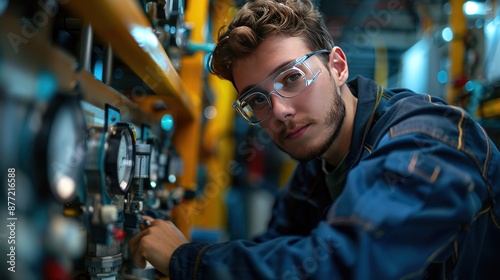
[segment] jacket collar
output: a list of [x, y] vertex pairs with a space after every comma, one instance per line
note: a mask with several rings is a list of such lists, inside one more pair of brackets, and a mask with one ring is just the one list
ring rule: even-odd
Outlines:
[[363, 151], [363, 147], [366, 137], [374, 119], [376, 110], [382, 99], [384, 89], [373, 81], [357, 75], [357, 77], [347, 83], [347, 84], [354, 96], [358, 97], [358, 102], [355, 115], [354, 124], [349, 153], [347, 160], [348, 167], [355, 165], [359, 160]]
[[[348, 170], [358, 162], [361, 157], [366, 137], [375, 119], [375, 114], [383, 95], [383, 88], [371, 80], [359, 76], [348, 82], [347, 84], [351, 91], [358, 99], [350, 148], [346, 160]], [[323, 209], [332, 203], [326, 185], [325, 179], [325, 174], [322, 170], [322, 163], [320, 157], [304, 163], [300, 168], [305, 168], [294, 175], [299, 177], [292, 181], [302, 182], [308, 178], [314, 178], [314, 182], [309, 181], [309, 184], [301, 184], [303, 183], [292, 184], [288, 194], [298, 199], [306, 199], [319, 206]]]

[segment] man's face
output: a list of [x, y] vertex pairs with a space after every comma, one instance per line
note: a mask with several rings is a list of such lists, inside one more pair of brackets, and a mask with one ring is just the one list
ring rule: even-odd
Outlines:
[[[272, 110], [268, 117], [259, 124], [268, 133], [278, 147], [293, 157], [299, 160], [307, 160], [320, 156], [325, 153], [334, 141], [342, 124], [345, 114], [345, 104], [337, 92], [335, 79], [320, 57], [316, 55], [308, 59], [307, 63], [315, 74], [321, 68], [321, 72], [316, 81], [309, 86], [300, 94], [291, 98], [283, 98], [275, 94], [271, 94]], [[238, 92], [258, 84], [272, 74], [277, 66], [293, 60], [313, 51], [307, 48], [300, 38], [294, 37], [274, 37], [265, 40], [259, 48], [249, 56], [235, 62], [233, 68], [234, 81]], [[274, 90], [270, 83], [264, 91], [269, 92]]]

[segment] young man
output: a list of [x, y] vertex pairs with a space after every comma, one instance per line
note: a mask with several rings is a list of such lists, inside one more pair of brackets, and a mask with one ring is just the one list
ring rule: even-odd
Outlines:
[[173, 279], [500, 279], [500, 274], [500, 179], [499, 153], [482, 128], [471, 119], [463, 109], [446, 105], [442, 100], [428, 95], [416, 94], [404, 89], [384, 89], [372, 81], [359, 77], [348, 83], [348, 67], [345, 53], [333, 44], [320, 15], [309, 0], [255, 0], [246, 4], [220, 37], [213, 54], [212, 69], [217, 75], [232, 82], [239, 94], [233, 107], [251, 124], [258, 124], [269, 134], [280, 149], [299, 160], [299, 164], [286, 190], [278, 197], [268, 231], [257, 239], [250, 241], [233, 241], [212, 245], [194, 242], [188, 243], [171, 222], [152, 220], [152, 226], [133, 237], [129, 243], [136, 263], [144, 268], [146, 260]]

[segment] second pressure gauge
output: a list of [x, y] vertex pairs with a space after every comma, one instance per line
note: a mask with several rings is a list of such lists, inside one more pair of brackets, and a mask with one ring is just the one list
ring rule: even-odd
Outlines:
[[62, 202], [68, 202], [72, 200], [77, 192], [77, 187], [83, 174], [84, 165], [86, 153], [86, 147], [85, 142], [86, 136], [84, 115], [77, 98], [69, 95], [58, 95], [51, 102], [46, 112], [43, 117], [43, 122], [41, 130], [36, 138], [35, 151], [35, 161], [38, 167], [36, 171], [38, 182], [47, 186], [56, 199]]
[[134, 156], [135, 141], [134, 140], [134, 134], [129, 124], [122, 123], [118, 123], [111, 126], [108, 131], [108, 140], [106, 144], [105, 160], [106, 182], [109, 188], [108, 191], [112, 194], [122, 194], [126, 193], [130, 185], [133, 176]]

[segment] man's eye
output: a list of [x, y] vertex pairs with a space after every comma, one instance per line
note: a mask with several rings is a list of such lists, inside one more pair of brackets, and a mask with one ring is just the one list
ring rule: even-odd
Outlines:
[[290, 74], [289, 77], [288, 75], [285, 81], [287, 83], [293, 83], [300, 79], [302, 76], [301, 74], [297, 72], [297, 73]]
[[256, 106], [261, 105], [267, 103], [265, 96], [264, 96], [260, 94], [250, 97], [248, 100], [245, 101], [251, 106]]
[[277, 87], [282, 90], [287, 90], [291, 89], [295, 87], [303, 82], [303, 73], [297, 70], [298, 69], [294, 69], [285, 72], [277, 79], [275, 83], [275, 87]]

